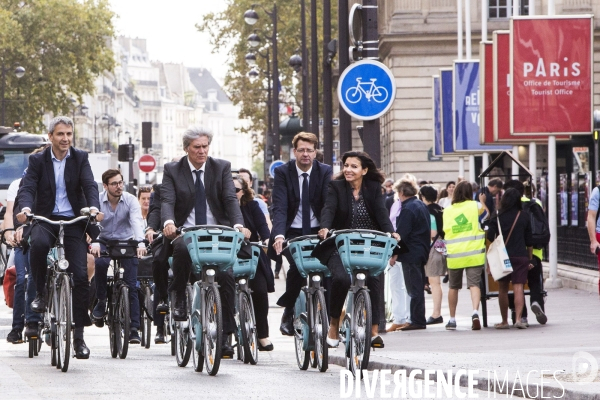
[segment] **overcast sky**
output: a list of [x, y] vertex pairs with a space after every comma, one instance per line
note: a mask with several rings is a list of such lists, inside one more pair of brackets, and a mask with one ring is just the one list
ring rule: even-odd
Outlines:
[[110, 0], [112, 9], [118, 16], [114, 22], [117, 35], [143, 38], [147, 39], [147, 47], [150, 59], [165, 62], [180, 62], [189, 67], [205, 67], [222, 83], [225, 73], [223, 66], [226, 61], [225, 55], [212, 54], [208, 35], [199, 32], [195, 27], [205, 13], [220, 11], [225, 8], [226, 2], [222, 0], [126, 0]]

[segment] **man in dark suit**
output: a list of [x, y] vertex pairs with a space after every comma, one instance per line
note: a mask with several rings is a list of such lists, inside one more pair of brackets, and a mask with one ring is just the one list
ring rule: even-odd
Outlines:
[[[172, 162], [164, 165], [164, 174], [160, 193], [162, 198], [161, 213], [163, 224], [163, 232], [167, 239], [175, 239], [177, 227], [186, 227], [206, 224], [231, 226], [242, 230], [247, 238], [251, 233], [243, 227], [244, 222], [232, 178], [230, 161], [208, 157], [209, 148], [212, 138], [212, 132], [200, 127], [191, 127], [183, 134], [183, 146], [188, 156], [177, 162]], [[176, 298], [173, 316], [176, 320], [187, 320], [187, 309], [185, 301], [185, 290], [192, 266], [190, 255], [183, 239], [179, 238], [172, 242], [173, 256], [173, 281], [169, 289], [176, 292]], [[230, 267], [227, 271], [217, 273], [216, 277], [222, 301], [224, 339], [237, 328], [234, 319], [235, 285], [232, 270]], [[232, 357], [233, 349], [225, 342], [222, 344], [224, 357]]]
[[[274, 185], [272, 197], [273, 207], [273, 226], [270, 243], [274, 245], [269, 250], [269, 256], [277, 261], [280, 256], [284, 240], [304, 235], [318, 233], [321, 213], [326, 197], [328, 184], [331, 180], [332, 172], [331, 166], [315, 161], [316, 154], [317, 138], [313, 133], [301, 132], [294, 137], [292, 141], [295, 159], [275, 169]], [[293, 336], [293, 307], [305, 281], [299, 273], [295, 264], [291, 258], [286, 255], [291, 265], [287, 276], [286, 291], [276, 303], [285, 308], [281, 323], [280, 330], [283, 335]]]
[[[52, 220], [69, 220], [75, 217], [83, 207], [90, 207], [92, 211], [98, 213], [97, 220], [102, 221], [102, 213], [99, 213], [99, 195], [86, 152], [71, 147], [73, 136], [73, 123], [70, 118], [59, 116], [50, 121], [48, 136], [51, 146], [40, 153], [30, 156], [27, 170], [17, 196], [21, 210], [17, 215], [18, 222], [26, 222], [26, 213], [34, 213]], [[64, 227], [64, 239], [66, 258], [69, 263], [68, 271], [73, 277], [73, 314], [75, 326], [74, 337], [74, 347], [76, 358], [87, 359], [90, 353], [83, 339], [84, 326], [91, 325], [87, 310], [89, 286], [87, 268], [86, 221]], [[40, 222], [33, 225], [30, 235], [30, 262], [37, 293], [30, 307], [35, 312], [44, 312], [47, 306], [45, 298], [46, 268], [46, 259], [50, 248], [54, 246], [59, 230], [58, 226]]]

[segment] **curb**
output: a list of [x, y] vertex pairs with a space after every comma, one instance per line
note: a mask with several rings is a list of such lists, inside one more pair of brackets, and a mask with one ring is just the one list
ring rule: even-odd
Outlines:
[[[600, 394], [595, 394], [576, 391], [565, 388], [563, 389], [551, 386], [544, 386], [543, 398], [560, 398], [572, 400], [600, 400]], [[395, 363], [387, 363], [375, 361], [369, 361], [368, 371], [377, 370], [391, 370], [392, 374], [399, 370], [406, 370], [407, 377], [413, 370], [422, 371], [427, 368], [422, 368], [407, 366]], [[518, 390], [513, 390], [513, 394], [509, 393], [509, 388], [515, 387], [515, 381], [507, 380], [508, 384], [505, 390], [495, 390], [494, 393], [510, 395], [510, 396], [523, 397], [523, 393], [537, 393], [535, 399], [541, 399], [538, 393], [539, 389], [537, 384], [524, 384], [519, 381], [517, 386], [521, 386], [525, 392]], [[477, 375], [477, 384], [474, 388], [484, 391], [488, 391], [488, 385], [494, 384], [484, 375]], [[329, 363], [346, 368], [346, 357], [328, 355]], [[468, 387], [468, 377], [463, 375], [459, 382], [461, 387]], [[415, 376], [418, 380], [423, 378], [422, 374], [416, 374]], [[431, 375], [431, 380], [436, 381], [435, 377]], [[451, 379], [454, 381], [454, 374]], [[447, 373], [443, 374], [447, 377]]]

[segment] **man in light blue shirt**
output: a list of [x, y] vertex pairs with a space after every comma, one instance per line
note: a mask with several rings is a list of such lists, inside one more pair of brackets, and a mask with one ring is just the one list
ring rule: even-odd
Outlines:
[[[137, 251], [137, 256], [142, 257], [147, 253], [143, 240], [143, 220], [139, 203], [136, 197], [124, 191], [123, 178], [120, 171], [115, 169], [109, 169], [103, 173], [102, 178], [104, 190], [100, 195], [100, 209], [105, 217], [101, 224], [103, 228], [99, 236], [99, 240], [123, 240], [134, 239], [140, 242]], [[140, 325], [140, 310], [136, 283], [138, 262], [138, 258], [126, 259], [121, 260], [124, 271], [123, 278], [129, 288], [129, 295], [131, 322], [131, 329], [129, 337], [129, 343], [140, 344], [140, 338], [138, 332]], [[106, 302], [107, 272], [110, 261], [108, 257], [96, 258], [95, 278], [96, 290], [98, 301], [92, 313], [92, 317], [96, 320], [101, 320], [106, 313]], [[105, 249], [104, 244], [93, 243], [91, 251], [96, 257], [100, 257], [100, 252]]]

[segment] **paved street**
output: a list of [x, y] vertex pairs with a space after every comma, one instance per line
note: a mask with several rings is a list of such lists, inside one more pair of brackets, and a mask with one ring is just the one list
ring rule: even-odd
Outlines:
[[[129, 397], [134, 393], [149, 398], [173, 399], [191, 395], [213, 398], [261, 399], [266, 398], [291, 399], [341, 398], [339, 373], [344, 369], [332, 363], [343, 361], [341, 349], [330, 351], [330, 369], [324, 374], [315, 370], [299, 371], [296, 364], [292, 338], [279, 335], [278, 326], [282, 310], [274, 306], [270, 311], [271, 336], [276, 351], [259, 353], [259, 363], [255, 367], [233, 360], [224, 360], [216, 377], [194, 372], [191, 363], [185, 368], [178, 368], [168, 345], [154, 345], [148, 350], [132, 345], [126, 360], [112, 359], [109, 354], [107, 328], [86, 328], [86, 340], [91, 350], [91, 358], [87, 360], [72, 359], [66, 375], [51, 367], [48, 347], [44, 345], [38, 358], [28, 359], [26, 344], [12, 345], [4, 341], [11, 313], [1, 298], [0, 311], [0, 399], [111, 399]], [[432, 326], [425, 331], [392, 333], [384, 336], [386, 348], [375, 352], [371, 359], [373, 368], [395, 370], [407, 368], [408, 374], [414, 369], [451, 370], [454, 375], [460, 369], [477, 370], [478, 389], [472, 392], [480, 398], [506, 398], [506, 394], [487, 392], [488, 371], [497, 373], [499, 383], [507, 372], [511, 392], [515, 375], [519, 371], [525, 390], [535, 397], [535, 385], [540, 383], [540, 370], [546, 370], [544, 395], [567, 399], [597, 399], [600, 392], [600, 376], [595, 382], [583, 384], [570, 382], [574, 354], [579, 351], [589, 352], [598, 360], [600, 349], [597, 343], [600, 318], [597, 313], [598, 295], [571, 289], [550, 290], [548, 299], [549, 323], [541, 327], [530, 317], [531, 327], [527, 330], [499, 331], [489, 328], [477, 333], [470, 330], [466, 291], [461, 293], [458, 310], [458, 331], [448, 333], [442, 325]], [[461, 398], [460, 394], [435, 396], [435, 386], [431, 396], [423, 396], [423, 381], [416, 381], [420, 391], [407, 398]], [[490, 326], [499, 318], [496, 300], [488, 302]], [[270, 295], [271, 305], [283, 289], [283, 278], [276, 281], [277, 293]], [[561, 393], [552, 372], [561, 371], [558, 375], [565, 392]], [[378, 385], [372, 398], [382, 398]], [[444, 299], [443, 316], [448, 317], [447, 305]], [[363, 385], [360, 398], [368, 398]], [[431, 310], [431, 299], [427, 296], [427, 309]], [[521, 391], [516, 390], [513, 396], [522, 397]], [[461, 392], [466, 393], [466, 377]], [[393, 383], [386, 393], [393, 394]], [[525, 375], [534, 370], [527, 382]], [[351, 392], [351, 398], [356, 398], [356, 392]]]

